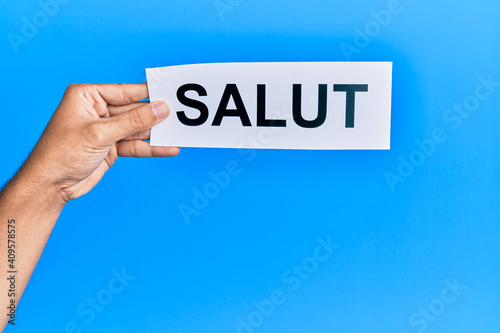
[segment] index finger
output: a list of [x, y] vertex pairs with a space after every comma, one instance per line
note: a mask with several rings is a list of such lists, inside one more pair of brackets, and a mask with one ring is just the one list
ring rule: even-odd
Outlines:
[[135, 84], [95, 84], [96, 88], [100, 95], [108, 104], [113, 105], [125, 105], [143, 100], [149, 97], [148, 87], [146, 82]]

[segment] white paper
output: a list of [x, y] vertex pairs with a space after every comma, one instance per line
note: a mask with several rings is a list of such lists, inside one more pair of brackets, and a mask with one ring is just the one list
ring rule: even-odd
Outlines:
[[[152, 129], [150, 144], [154, 146], [241, 148], [310, 149], [390, 149], [392, 62], [325, 62], [301, 63], [231, 63], [187, 65], [146, 69], [151, 102], [161, 100], [170, 104], [171, 115]], [[354, 89], [366, 87], [367, 91], [354, 91], [354, 120], [347, 124], [345, 119], [350, 117], [346, 109], [348, 92], [335, 90], [346, 86], [356, 85]], [[301, 84], [301, 94], [296, 86], [295, 95], [301, 97], [300, 118], [308, 122], [319, 118], [316, 123], [309, 122], [298, 124], [293, 115], [293, 87]], [[326, 117], [321, 125], [319, 101], [320, 90], [324, 92], [324, 84], [327, 88], [323, 96], [326, 100]], [[258, 88], [261, 92], [260, 107], [265, 106], [264, 118], [260, 113], [261, 126], [257, 126]], [[261, 119], [277, 119], [285, 121], [285, 127], [265, 126], [270, 124]], [[238, 110], [239, 116], [228, 116], [236, 107], [235, 89], [241, 97]], [[205, 118], [204, 123], [188, 126], [182, 122], [180, 112], [187, 118], [199, 123]], [[180, 87], [193, 87], [193, 83], [198, 89], [181, 92], [184, 104], [177, 98]], [[214, 122], [218, 108], [223, 116], [218, 127]], [[208, 118], [202, 115], [199, 102], [203, 103], [208, 111]], [[186, 99], [199, 101], [196, 107], [185, 105]], [[220, 103], [225, 90], [229, 103]], [[304, 125], [317, 127], [307, 129]], [[261, 97], [265, 89], [265, 100]]]

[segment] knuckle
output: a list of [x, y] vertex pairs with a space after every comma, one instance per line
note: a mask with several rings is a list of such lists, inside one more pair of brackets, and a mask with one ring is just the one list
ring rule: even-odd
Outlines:
[[87, 138], [92, 142], [103, 142], [105, 139], [105, 132], [103, 127], [100, 122], [93, 122], [87, 126], [85, 133], [84, 133]]
[[81, 90], [87, 91], [94, 88], [94, 85], [87, 83], [82, 83], [84, 84], [80, 84], [79, 86]]
[[73, 83], [75, 84], [70, 84], [66, 89], [65, 94], [73, 95], [82, 93], [91, 89], [93, 85], [92, 84], [84, 83]]
[[137, 147], [134, 143], [130, 144], [129, 149], [129, 156], [137, 156]]
[[127, 89], [129, 85], [125, 83], [117, 85], [120, 87], [120, 88], [123, 100], [127, 102], [132, 102], [133, 100], [132, 96], [130, 94], [129, 89]]
[[143, 114], [142, 114], [136, 110], [129, 112], [129, 122], [133, 129], [139, 131], [143, 129], [147, 128], [147, 122]]
[[131, 137], [131, 140], [141, 140], [141, 134], [139, 133], [135, 133], [137, 134], [133, 134]]
[[65, 94], [73, 94], [80, 89], [81, 84], [73, 83], [75, 84], [70, 84], [66, 89]]

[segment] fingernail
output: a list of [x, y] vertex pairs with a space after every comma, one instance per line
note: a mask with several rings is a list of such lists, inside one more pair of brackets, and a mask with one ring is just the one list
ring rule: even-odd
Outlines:
[[170, 110], [168, 105], [164, 102], [161, 101], [157, 102], [152, 103], [152, 108], [158, 120], [166, 118], [169, 114]]

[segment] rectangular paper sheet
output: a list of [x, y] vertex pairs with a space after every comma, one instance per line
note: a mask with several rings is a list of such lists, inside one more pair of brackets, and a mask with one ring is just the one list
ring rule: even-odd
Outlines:
[[[390, 149], [392, 62], [301, 62], [297, 63], [230, 63], [186, 65], [146, 69], [151, 102], [161, 100], [170, 104], [171, 112], [169, 117], [152, 129], [150, 144], [154, 146], [244, 148], [303, 149]], [[354, 116], [349, 125], [348, 93], [341, 88], [346, 85], [365, 85], [368, 91], [355, 91], [354, 96]], [[310, 128], [299, 125], [293, 115], [294, 85], [302, 85], [299, 93], [301, 103], [296, 103], [295, 109], [307, 124], [321, 125]], [[202, 114], [199, 109], [200, 101], [208, 111], [208, 116], [202, 124], [187, 125], [182, 122], [180, 113], [190, 119], [199, 119]], [[187, 106], [178, 100], [179, 89], [187, 84], [196, 85], [198, 90], [180, 91], [185, 98], [198, 101], [197, 107]], [[321, 124], [319, 102], [320, 89], [327, 89], [322, 98], [326, 100], [326, 117]], [[263, 120], [284, 120], [285, 127], [277, 127]], [[218, 109], [223, 117], [214, 123]], [[261, 93], [259, 105], [257, 95], [259, 84]], [[261, 111], [260, 118], [257, 114], [258, 103]], [[249, 117], [241, 117], [243, 112]]]

